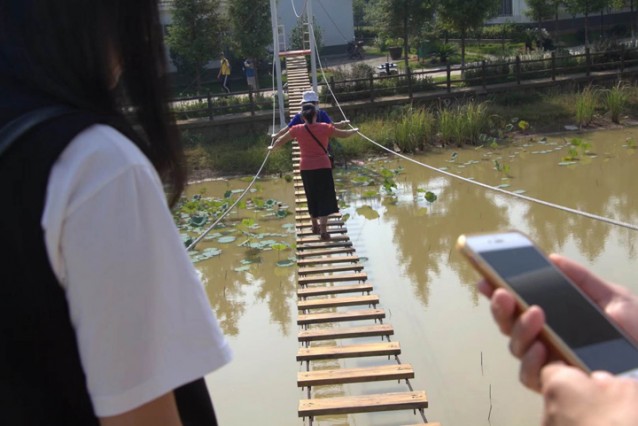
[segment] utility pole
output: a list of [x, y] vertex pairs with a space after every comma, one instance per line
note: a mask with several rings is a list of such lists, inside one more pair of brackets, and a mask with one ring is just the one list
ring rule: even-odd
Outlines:
[[312, 86], [314, 91], [318, 93], [317, 73], [316, 62], [316, 42], [314, 34], [314, 21], [312, 9], [312, 0], [307, 0], [306, 7], [308, 24], [309, 30], [310, 42], [311, 70]]
[[[277, 13], [276, 0], [270, 0], [271, 12], [271, 21], [272, 25], [274, 58], [276, 70], [276, 75], [280, 124], [282, 128], [286, 124], [282, 79], [282, 74], [280, 56], [279, 36], [278, 25], [278, 17]], [[273, 129], [273, 133], [277, 130]]]

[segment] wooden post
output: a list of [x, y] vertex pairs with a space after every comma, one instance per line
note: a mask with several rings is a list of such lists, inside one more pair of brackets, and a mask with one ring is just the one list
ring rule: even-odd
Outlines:
[[446, 77], [447, 93], [451, 93], [451, 67], [449, 63], [447, 63], [446, 70]]
[[252, 88], [249, 87], [249, 100], [251, 116], [254, 116], [255, 114], [255, 106], [253, 93]]
[[482, 83], [483, 89], [486, 90], [486, 71], [487, 73], [486, 65], [486, 61], [484, 60], [482, 60], [481, 65]]
[[208, 115], [209, 121], [213, 121], [213, 114], [212, 99], [210, 91], [208, 91], [207, 94], [207, 103]]
[[411, 70], [408, 65], [408, 67], [406, 69], [406, 73], [408, 86], [409, 98], [411, 99], [413, 98], [412, 81], [412, 75]]
[[369, 79], [370, 89], [370, 102], [374, 102], [374, 76], [372, 75], [371, 74]]
[[519, 55], [516, 56], [515, 69], [517, 84], [520, 85], [521, 83], [521, 78], [520, 74], [521, 70], [521, 60]]
[[591, 62], [590, 51], [589, 47], [586, 47], [585, 49], [586, 63], [586, 76], [589, 77], [591, 73]]
[[552, 81], [555, 81], [556, 79], [556, 56], [554, 51], [552, 51], [551, 54], [551, 75]]
[[[335, 84], [336, 84], [333, 76], [331, 76], [330, 79], [330, 86], [332, 89], [333, 93], [337, 94], [336, 93], [336, 89]], [[334, 97], [331, 97], [331, 105], [333, 106], [335, 105], [335, 101]]]
[[624, 57], [626, 52], [625, 51], [625, 45], [623, 44], [621, 44], [621, 49], [620, 56], [621, 60], [620, 69], [621, 77], [624, 72], [625, 63], [625, 59]]

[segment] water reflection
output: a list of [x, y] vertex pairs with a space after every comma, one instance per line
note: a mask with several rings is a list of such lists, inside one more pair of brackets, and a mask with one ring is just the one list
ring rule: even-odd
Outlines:
[[[417, 374], [413, 386], [427, 391], [432, 404], [426, 412], [429, 420], [451, 425], [481, 424], [526, 426], [539, 424], [539, 399], [517, 383], [517, 366], [492, 321], [485, 300], [479, 296], [474, 285], [478, 275], [453, 248], [458, 234], [515, 228], [527, 233], [545, 250], [565, 253], [602, 275], [638, 290], [635, 280], [637, 232], [496, 193], [439, 174], [406, 161], [386, 160], [338, 178], [348, 230], [359, 255], [368, 258], [364, 265], [403, 347], [402, 360], [412, 363]], [[297, 344], [295, 268], [276, 268], [277, 261], [293, 254], [294, 250], [252, 252], [235, 244], [224, 246], [221, 256], [196, 264], [205, 280], [212, 305], [238, 354], [234, 363], [210, 379], [221, 421], [228, 424], [248, 424], [254, 420], [243, 406], [244, 397], [256, 402], [254, 409], [270, 415], [259, 420], [269, 425], [302, 424], [295, 416], [295, 406], [306, 394], [296, 389], [293, 370], [304, 367], [294, 363]], [[636, 129], [582, 135], [592, 143], [591, 150], [597, 156], [583, 156], [575, 165], [559, 166], [568, 152], [569, 137], [550, 137], [545, 141], [523, 141], [507, 148], [459, 149], [453, 162], [449, 150], [418, 157], [423, 162], [493, 186], [502, 185], [509, 191], [525, 191], [525, 195], [629, 223], [638, 224], [638, 202], [635, 198], [636, 150], [623, 146], [627, 137], [638, 138]], [[262, 181], [262, 195], [293, 204], [293, 185], [282, 180]], [[382, 188], [382, 167], [389, 170], [401, 168], [394, 196], [388, 196]], [[258, 220], [262, 232], [285, 233], [283, 225], [294, 223], [292, 217], [281, 220]], [[350, 417], [349, 424], [378, 424], [374, 418], [396, 424], [398, 417]], [[243, 182], [207, 184], [209, 193], [246, 186]], [[245, 273], [234, 270], [247, 258], [259, 259]], [[347, 424], [341, 417], [320, 419], [319, 425]], [[433, 204], [424, 198], [424, 190], [435, 192], [438, 198]], [[328, 387], [321, 392], [341, 394], [342, 389]], [[292, 244], [293, 233], [277, 239]], [[228, 391], [215, 396], [216, 386]], [[242, 212], [232, 219], [240, 220], [248, 213]], [[268, 361], [257, 370], [256, 362]], [[265, 371], [270, 373], [269, 379], [262, 379]]]

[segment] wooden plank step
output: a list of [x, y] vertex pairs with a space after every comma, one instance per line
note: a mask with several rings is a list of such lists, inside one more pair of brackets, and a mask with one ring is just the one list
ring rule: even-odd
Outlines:
[[363, 270], [363, 264], [347, 264], [345, 265], [333, 265], [325, 267], [307, 267], [298, 269], [298, 275], [317, 274], [322, 274], [338, 272], [356, 271], [358, 272]]
[[354, 345], [340, 346], [327, 346], [319, 347], [299, 348], [296, 357], [297, 361], [307, 361], [331, 359], [353, 358], [360, 357], [385, 356], [399, 355], [401, 351], [399, 342], [382, 342], [380, 343], [370, 343]]
[[407, 426], [441, 426], [441, 424], [437, 422], [433, 423], [427, 422], [429, 423], [423, 423], [408, 425], [404, 425]]
[[345, 274], [339, 274], [329, 275], [325, 274], [319, 275], [311, 275], [300, 277], [298, 277], [298, 284], [303, 286], [304, 285], [316, 283], [344, 282], [351, 281], [356, 281], [365, 282], [368, 278], [366, 273], [359, 272], [361, 273]]
[[318, 324], [322, 323], [354, 321], [373, 320], [381, 320], [385, 318], [385, 311], [382, 309], [367, 309], [363, 310], [354, 310], [342, 312], [319, 313], [299, 314], [297, 318], [297, 325], [303, 325]]
[[345, 397], [310, 399], [299, 401], [298, 413], [299, 417], [312, 417], [326, 415], [346, 414], [370, 412], [421, 409], [428, 408], [427, 394], [423, 391], [417, 391], [413, 392], [407, 392], [367, 395]]
[[360, 260], [359, 256], [350, 255], [352, 256], [337, 256], [317, 258], [305, 259], [301, 259], [297, 260], [297, 265], [300, 267], [305, 267], [311, 265], [327, 264], [342, 263], [352, 263], [359, 262]]
[[[310, 234], [312, 235], [308, 237], [297, 238], [296, 240], [296, 244], [298, 245], [312, 243], [322, 242], [319, 235], [314, 235]], [[348, 241], [349, 237], [346, 235], [331, 235], [331, 239], [329, 241], [335, 242], [342, 241]]]
[[[297, 215], [296, 220], [296, 222], [311, 222], [311, 217], [307, 214], [303, 214], [305, 215]], [[341, 213], [334, 213], [328, 216], [328, 223], [332, 220], [339, 220], [343, 219]], [[307, 213], [307, 208], [306, 211]]]
[[331, 248], [343, 248], [352, 247], [352, 241], [344, 241], [340, 242], [334, 241], [330, 241], [324, 242], [318, 241], [314, 244], [306, 244], [297, 246], [297, 250], [306, 250], [304, 251], [313, 250], [321, 250]]
[[[332, 239], [336, 239], [336, 235], [334, 234], [345, 234], [348, 232], [346, 228], [340, 227], [336, 227], [332, 224], [331, 227], [327, 228], [327, 232], [332, 235]], [[305, 238], [313, 236], [317, 236], [317, 234], [313, 234], [312, 230], [307, 230], [303, 231], [304, 230], [297, 232], [297, 238]]]
[[324, 370], [301, 372], [297, 373], [297, 383], [299, 387], [317, 386], [378, 381], [411, 379], [415, 377], [413, 367], [409, 364], [400, 364], [396, 365], [386, 365], [374, 367]]
[[370, 284], [357, 284], [355, 285], [339, 285], [315, 287], [310, 287], [298, 289], [297, 296], [301, 298], [316, 296], [330, 295], [359, 292], [364, 293], [368, 293], [373, 290], [373, 286]]
[[324, 329], [303, 330], [298, 333], [298, 341], [301, 342], [355, 338], [367, 337], [386, 336], [393, 335], [394, 331], [392, 325], [388, 324], [376, 324], [374, 325], [351, 327], [339, 327]]
[[321, 250], [315, 250], [297, 251], [295, 255], [298, 259], [304, 259], [311, 258], [319, 256], [329, 256], [339, 254], [343, 254], [352, 253], [356, 250], [351, 246], [348, 247], [331, 249]]
[[379, 295], [368, 295], [364, 296], [338, 297], [305, 300], [297, 301], [297, 307], [299, 310], [318, 309], [332, 308], [349, 306], [374, 305], [379, 304]]
[[[345, 225], [345, 222], [335, 217], [332, 221], [330, 218], [327, 222], [327, 226], [331, 227], [335, 227], [337, 226], [341, 227]], [[295, 227], [301, 229], [306, 228], [311, 228], [312, 226], [312, 222], [308, 221], [309, 222], [298, 222]]]

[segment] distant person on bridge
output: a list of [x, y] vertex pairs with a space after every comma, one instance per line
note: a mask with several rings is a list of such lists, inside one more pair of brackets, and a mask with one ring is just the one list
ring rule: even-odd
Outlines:
[[253, 63], [249, 58], [244, 61], [244, 70], [247, 81], [248, 88], [253, 91], [257, 90], [256, 77], [256, 72]]
[[[317, 123], [322, 123], [333, 124], [338, 128], [345, 128], [350, 122], [346, 120], [334, 124], [333, 121], [329, 115], [325, 110], [319, 108], [319, 98], [316, 92], [312, 90], [308, 90], [303, 93], [301, 104], [302, 108], [306, 105], [314, 105], [316, 110]], [[280, 137], [284, 134], [292, 127], [296, 125], [303, 124], [304, 122], [301, 112], [295, 114], [286, 127], [284, 127], [271, 136], [274, 140]]]
[[324, 241], [330, 240], [330, 235], [327, 231], [327, 219], [329, 215], [339, 211], [332, 172], [332, 167], [327, 150], [329, 138], [333, 136], [343, 138], [353, 135], [359, 129], [350, 129], [346, 130], [336, 129], [334, 125], [325, 123], [319, 123], [317, 109], [314, 104], [305, 104], [302, 109], [302, 117], [304, 124], [294, 125], [280, 137], [268, 148], [273, 149], [285, 143], [294, 139], [298, 140], [301, 154], [300, 169], [309, 212], [312, 222], [312, 233], [320, 235], [320, 239]]
[[222, 51], [220, 58], [220, 69], [217, 77], [221, 84], [222, 88], [226, 93], [230, 93], [231, 91], [229, 87], [229, 77], [231, 73], [231, 68], [230, 64], [228, 60]]

